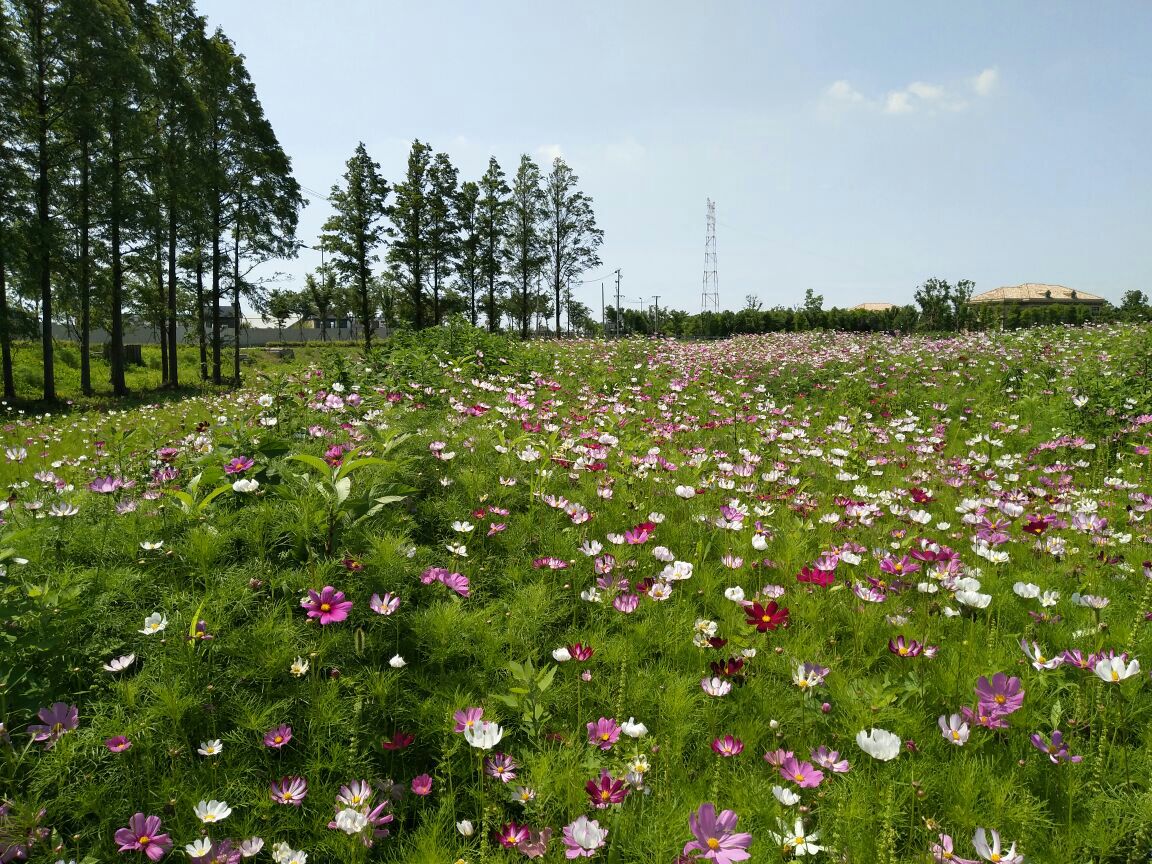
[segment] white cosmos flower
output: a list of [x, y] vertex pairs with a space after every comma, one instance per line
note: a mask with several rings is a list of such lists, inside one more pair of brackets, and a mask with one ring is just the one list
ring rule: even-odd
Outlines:
[[[567, 827], [567, 835], [579, 846], [580, 850], [598, 850], [604, 843], [608, 834], [608, 830], [599, 826], [598, 820], [590, 820], [586, 815], [581, 815]], [[568, 857], [575, 857], [570, 852]]]
[[987, 608], [991, 600], [991, 595], [984, 594], [974, 591], [961, 590], [955, 593], [955, 599], [961, 604], [975, 608], [982, 609]]
[[468, 533], [474, 531], [474, 525], [466, 521], [454, 521], [451, 526], [454, 531], [461, 533]]
[[489, 750], [499, 743], [504, 734], [504, 730], [497, 723], [490, 721], [483, 722], [465, 727], [464, 736], [469, 745], [478, 749]]
[[628, 721], [621, 724], [621, 731], [627, 736], [633, 738], [639, 738], [647, 734], [648, 730], [646, 726], [641, 722], [636, 722], [634, 717], [629, 717]]
[[471, 837], [474, 832], [474, 828], [473, 823], [469, 820], [463, 820], [456, 823], [457, 830], [463, 837]]
[[572, 659], [572, 656], [567, 647], [562, 646], [553, 650], [552, 655], [554, 660], [558, 662], [566, 662]]
[[240, 493], [251, 493], [257, 491], [260, 485], [257, 480], [249, 478], [241, 478], [232, 484], [233, 491]]
[[164, 544], [164, 540], [159, 541], [144, 541], [140, 543], [140, 549], [147, 551], [153, 551], [161, 549]]
[[792, 790], [775, 784], [772, 788], [772, 793], [781, 804], [787, 807], [793, 806], [801, 800], [801, 796]]
[[106, 671], [114, 673], [122, 671], [132, 665], [135, 660], [135, 654], [128, 654], [113, 659], [103, 667]]
[[369, 823], [366, 815], [358, 810], [353, 808], [346, 808], [337, 813], [334, 821], [337, 828], [347, 834], [350, 835], [359, 833]]
[[233, 812], [226, 802], [214, 800], [207, 801], [201, 800], [196, 806], [194, 810], [195, 814], [200, 821], [206, 824], [218, 822], [223, 820]]
[[693, 487], [685, 485], [677, 485], [674, 490], [676, 495], [681, 498], [686, 500], [694, 497], [696, 493]]
[[860, 731], [855, 738], [859, 747], [870, 756], [882, 761], [890, 761], [899, 755], [902, 741], [899, 736], [886, 730], [875, 728], [865, 731]]
[[291, 663], [290, 672], [294, 677], [301, 677], [307, 673], [309, 669], [309, 662], [306, 658], [298, 657]]
[[145, 618], [143, 628], [137, 631], [148, 635], [163, 631], [168, 626], [168, 620], [161, 612], [155, 612]]
[[726, 589], [725, 588], [724, 595], [728, 600], [738, 603], [742, 603], [745, 598], [745, 592], [741, 586], [734, 586]]
[[1094, 673], [1102, 680], [1111, 683], [1116, 683], [1139, 674], [1140, 670], [1139, 660], [1134, 659], [1127, 663], [1124, 654], [1116, 657], [1100, 659], [1093, 668]]
[[185, 851], [190, 857], [197, 858], [207, 856], [211, 850], [212, 846], [211, 838], [203, 837], [185, 846]]
[[211, 756], [218, 755], [223, 749], [221, 739], [214, 739], [201, 743], [197, 751], [201, 756]]
[[401, 655], [396, 654], [389, 661], [389, 665], [393, 668], [398, 669], [408, 665]]
[[1021, 598], [1030, 599], [1037, 598], [1040, 594], [1040, 588], [1036, 584], [1021, 582], [1016, 582], [1013, 586], [1014, 593]]

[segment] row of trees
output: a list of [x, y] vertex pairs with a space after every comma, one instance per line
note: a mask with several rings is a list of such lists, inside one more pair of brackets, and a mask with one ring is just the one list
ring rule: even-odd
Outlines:
[[[269, 293], [265, 314], [282, 323], [294, 315], [316, 315], [323, 326], [330, 315], [348, 313], [360, 323], [366, 348], [370, 348], [376, 322], [392, 327], [402, 322], [419, 329], [440, 324], [448, 314], [464, 313], [475, 327], [482, 318], [490, 331], [497, 330], [506, 314], [524, 338], [529, 335], [532, 316], [553, 313], [558, 333], [569, 282], [600, 263], [597, 251], [604, 235], [596, 224], [591, 199], [578, 189], [578, 178], [562, 158], [555, 159], [547, 176], [529, 156], [523, 155], [510, 185], [495, 157], [479, 179], [462, 181], [449, 156], [416, 139], [411, 146], [403, 179], [389, 185], [361, 142], [347, 163], [342, 183], [333, 186], [329, 199], [334, 211], [324, 225], [319, 245], [333, 260], [308, 277], [301, 291], [276, 290]], [[385, 267], [376, 272], [382, 256]]]
[[[123, 342], [125, 313], [134, 313], [160, 331], [164, 382], [179, 384], [178, 323], [194, 321], [199, 337], [201, 378], [223, 381], [221, 301], [227, 296], [238, 309], [244, 295], [259, 291], [248, 275], [259, 262], [296, 254], [295, 229], [303, 201], [289, 161], [265, 116], [242, 57], [222, 31], [209, 32], [191, 0], [0, 0], [0, 349], [5, 397], [13, 398], [10, 301], [34, 309], [41, 329], [44, 399], [56, 398], [52, 323], [66, 321], [80, 339], [81, 389], [91, 394], [90, 339], [94, 328], [108, 331], [112, 389], [117, 396], [126, 392]], [[233, 352], [233, 376], [239, 377], [239, 344]]]
[[1044, 325], [1115, 321], [1152, 321], [1152, 308], [1142, 291], [1127, 291], [1120, 305], [1091, 306], [1071, 304], [1005, 304], [969, 305], [975, 284], [965, 279], [955, 284], [933, 277], [916, 289], [913, 304], [876, 310], [835, 308], [824, 309], [822, 296], [808, 289], [801, 304], [793, 308], [778, 306], [765, 309], [756, 295], [747, 295], [743, 309], [695, 314], [673, 309], [660, 309], [658, 319], [654, 310], [606, 309], [606, 334], [660, 333], [681, 338], [716, 339], [738, 334], [830, 330], [857, 332], [946, 333], [965, 330], [1006, 329]]

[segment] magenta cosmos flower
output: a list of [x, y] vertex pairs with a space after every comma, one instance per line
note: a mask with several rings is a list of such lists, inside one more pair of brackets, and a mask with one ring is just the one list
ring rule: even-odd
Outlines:
[[695, 839], [687, 843], [682, 850], [682, 854], [694, 853], [693, 857], [702, 858], [724, 864], [750, 859], [750, 854], [747, 850], [753, 840], [749, 833], [735, 833], [734, 829], [738, 820], [737, 814], [730, 810], [724, 810], [718, 816], [713, 803], [705, 802], [689, 819], [690, 827]]
[[57, 702], [46, 708], [40, 709], [37, 716], [41, 720], [41, 724], [32, 724], [27, 728], [34, 742], [45, 742], [46, 749], [50, 749], [64, 734], [77, 728], [78, 724], [78, 707], [62, 702]]
[[620, 725], [613, 719], [601, 717], [598, 721], [586, 723], [589, 743], [605, 751], [610, 750], [620, 737]]
[[123, 752], [131, 748], [132, 742], [124, 736], [120, 735], [104, 740], [105, 745], [110, 752], [117, 753]]
[[426, 796], [430, 794], [432, 790], [433, 781], [430, 775], [426, 774], [421, 774], [411, 780], [411, 788], [413, 793], [419, 796]]
[[226, 464], [224, 469], [225, 473], [230, 475], [241, 474], [254, 466], [254, 460], [246, 456], [241, 456], [232, 459]]
[[345, 599], [345, 594], [331, 586], [326, 586], [318, 593], [312, 589], [308, 589], [308, 597], [301, 600], [301, 607], [306, 609], [309, 618], [317, 618], [322, 626], [346, 620], [353, 603]]
[[785, 779], [796, 783], [802, 788], [814, 788], [819, 786], [822, 782], [824, 775], [809, 762], [801, 762], [793, 756], [785, 759], [781, 764], [779, 768], [780, 775]]
[[265, 733], [263, 740], [265, 746], [272, 749], [279, 749], [292, 740], [292, 730], [290, 726], [286, 725], [281, 725], [272, 729]]
[[730, 735], [727, 735], [723, 737], [714, 739], [711, 745], [714, 752], [723, 757], [732, 757], [737, 755], [743, 751], [744, 745], [741, 740]]
[[585, 788], [591, 803], [597, 809], [606, 809], [609, 805], [622, 803], [629, 793], [628, 787], [625, 781], [615, 779], [606, 771], [602, 771], [598, 780], [591, 780], [587, 782]]
[[114, 839], [119, 845], [119, 852], [138, 851], [143, 852], [152, 861], [158, 861], [163, 858], [172, 845], [169, 835], [161, 832], [161, 818], [138, 812], [130, 819], [128, 827], [119, 829], [115, 832]]

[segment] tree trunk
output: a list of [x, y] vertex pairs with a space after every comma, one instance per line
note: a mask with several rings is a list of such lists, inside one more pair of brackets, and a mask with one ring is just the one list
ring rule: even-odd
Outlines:
[[169, 188], [167, 246], [167, 301], [169, 360], [169, 385], [176, 389], [179, 385], [178, 357], [177, 346], [178, 340], [177, 317], [177, 214], [176, 195], [173, 182], [170, 178]]
[[90, 352], [91, 348], [91, 315], [90, 311], [91, 297], [91, 261], [90, 188], [91, 160], [89, 135], [85, 133], [81, 142], [81, 222], [80, 289], [81, 317], [80, 326], [80, 366], [81, 388], [83, 395], [92, 395]]
[[221, 265], [221, 219], [219, 195], [214, 193], [212, 220], [212, 259], [211, 266], [212, 274], [211, 297], [212, 301], [211, 316], [212, 378], [213, 383], [218, 385], [222, 383], [221, 357], [220, 287]]
[[521, 298], [521, 334], [522, 340], [527, 340], [529, 335], [529, 325], [531, 313], [528, 302], [529, 287], [528, 286], [528, 279], [526, 276], [522, 279]]
[[554, 276], [555, 313], [556, 335], [558, 339], [561, 335], [561, 319], [560, 282], [559, 267], [555, 267], [556, 271]]
[[109, 207], [112, 263], [111, 319], [110, 348], [111, 382], [114, 396], [127, 395], [124, 362], [122, 303], [123, 299], [123, 268], [121, 242], [122, 177], [121, 173], [120, 128], [119, 105], [113, 105], [111, 110], [110, 137], [111, 183]]
[[37, 169], [36, 185], [37, 239], [36, 250], [37, 274], [41, 297], [43, 381], [43, 399], [53, 402], [56, 398], [54, 375], [54, 348], [52, 328], [51, 255], [51, 215], [49, 209], [49, 193], [50, 189], [48, 141], [49, 114], [46, 79], [48, 73], [42, 8], [35, 16], [36, 75], [35, 96], [37, 135], [36, 155]]
[[[371, 334], [372, 330], [370, 322], [370, 308], [366, 278], [363, 269], [360, 274], [360, 280], [361, 312], [364, 329], [365, 350], [366, 354], [371, 351]], [[419, 322], [421, 314], [417, 306], [417, 322]], [[421, 325], [417, 323], [417, 330]]]
[[204, 274], [202, 240], [199, 236], [195, 239], [196, 300], [197, 307], [196, 312], [197, 329], [200, 365], [200, 381], [208, 381], [207, 338], [204, 311], [205, 298], [204, 293]]
[[158, 205], [155, 215], [154, 258], [155, 275], [159, 316], [158, 325], [158, 339], [161, 351], [162, 386], [170, 383], [170, 354], [168, 341], [164, 273], [164, 258], [162, 236], [163, 225]]
[[0, 218], [0, 364], [2, 364], [3, 392], [6, 400], [14, 400], [16, 396], [14, 382], [9, 323], [9, 312], [7, 300], [5, 243], [4, 222]]
[[241, 330], [240, 309], [240, 290], [241, 286], [240, 271], [240, 239], [242, 220], [242, 208], [243, 204], [242, 199], [237, 201], [237, 208], [235, 219], [233, 262], [233, 302], [232, 319], [234, 324], [233, 377], [233, 386], [239, 387], [241, 383], [240, 360], [240, 334]]

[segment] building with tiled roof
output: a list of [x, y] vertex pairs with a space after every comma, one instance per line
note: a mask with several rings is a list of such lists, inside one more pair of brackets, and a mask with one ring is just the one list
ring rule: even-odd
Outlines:
[[1059, 285], [1039, 283], [1026, 283], [1016, 286], [1006, 286], [975, 295], [969, 301], [973, 305], [988, 304], [1019, 305], [1035, 306], [1056, 304], [1063, 305], [1103, 306], [1107, 302], [1105, 298], [1089, 293]]

